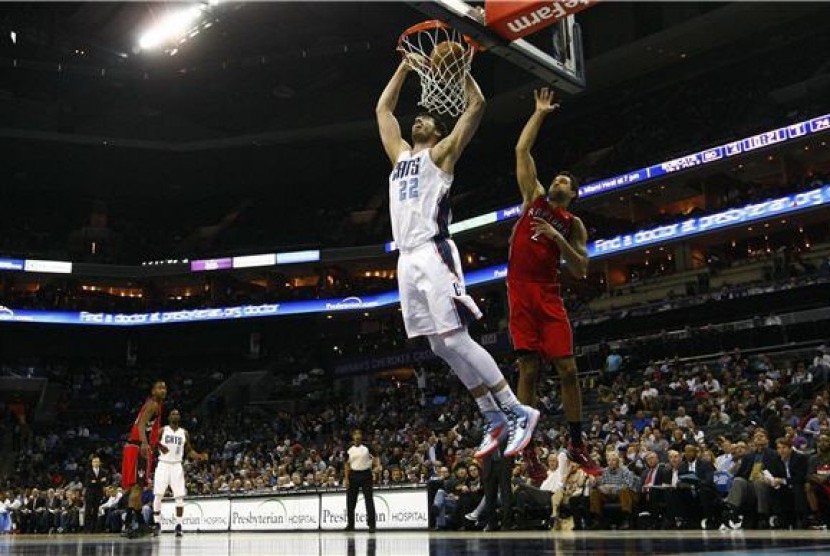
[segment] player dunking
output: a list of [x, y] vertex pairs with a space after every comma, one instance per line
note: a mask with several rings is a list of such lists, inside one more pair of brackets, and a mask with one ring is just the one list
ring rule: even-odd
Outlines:
[[155, 535], [160, 532], [160, 517], [162, 500], [169, 485], [175, 498], [176, 510], [175, 536], [182, 537], [182, 525], [186, 487], [182, 462], [185, 455], [193, 459], [207, 460], [208, 456], [197, 452], [191, 446], [188, 433], [185, 429], [180, 427], [180, 412], [175, 409], [170, 412], [167, 425], [161, 431], [158, 447], [160, 454], [154, 477], [154, 497], [153, 506], [155, 521]]
[[153, 457], [152, 450], [158, 442], [162, 405], [167, 393], [165, 381], [157, 381], [152, 386], [151, 395], [145, 402], [132, 426], [127, 443], [123, 449], [122, 462], [122, 487], [125, 492], [129, 492], [127, 516], [128, 536], [136, 536], [149, 533], [153, 530], [144, 521], [142, 514], [141, 494], [143, 489], [148, 483], [152, 469]]
[[412, 67], [403, 60], [380, 96], [376, 110], [382, 144], [393, 166], [389, 181], [390, 208], [393, 236], [400, 253], [397, 266], [402, 313], [408, 337], [426, 336], [433, 352], [445, 361], [473, 395], [486, 420], [486, 431], [475, 455], [480, 458], [488, 455], [507, 437], [506, 453], [511, 456], [524, 448], [530, 440], [539, 416], [538, 410], [520, 404], [491, 355], [470, 337], [466, 326], [474, 319], [481, 317], [481, 312], [466, 291], [458, 251], [448, 232], [450, 217], [449, 196], [455, 164], [477, 129], [484, 111], [485, 101], [477, 83], [467, 74], [465, 82], [468, 105], [450, 133], [438, 117], [424, 113], [417, 116], [412, 127], [412, 147], [403, 139], [399, 124], [393, 113], [403, 84]]
[[544, 88], [535, 92], [535, 110], [523, 129], [516, 146], [516, 174], [523, 201], [522, 214], [514, 229], [511, 239], [507, 283], [510, 310], [509, 327], [514, 347], [518, 355], [519, 379], [518, 391], [520, 400], [531, 405], [536, 405], [536, 387], [541, 357], [553, 363], [560, 376], [564, 409], [570, 431], [569, 457], [590, 473], [595, 473], [598, 468], [588, 455], [583, 443], [581, 422], [582, 418], [581, 393], [573, 351], [572, 330], [562, 298], [559, 280], [560, 261], [563, 257], [571, 274], [578, 278], [585, 278], [588, 269], [587, 232], [582, 221], [566, 209], [578, 196], [578, 182], [572, 174], [563, 171], [556, 175], [547, 191], [538, 180], [535, 162], [530, 152], [545, 116], [557, 108], [552, 91]]

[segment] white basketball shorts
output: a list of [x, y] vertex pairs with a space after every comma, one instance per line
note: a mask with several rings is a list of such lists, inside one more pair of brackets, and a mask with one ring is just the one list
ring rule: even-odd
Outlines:
[[183, 466], [180, 462], [174, 463], [159, 461], [155, 472], [153, 490], [155, 496], [163, 497], [168, 487], [171, 487], [174, 499], [186, 496], [186, 489]]
[[401, 307], [406, 331], [409, 338], [420, 336], [446, 333], [463, 327], [480, 318], [482, 314], [472, 298], [466, 292], [459, 254], [455, 244], [452, 240], [436, 238], [411, 250], [400, 253], [397, 268]]

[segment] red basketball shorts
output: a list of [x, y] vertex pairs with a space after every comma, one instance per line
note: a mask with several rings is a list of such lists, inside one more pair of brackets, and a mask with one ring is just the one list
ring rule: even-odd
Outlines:
[[507, 287], [510, 313], [509, 318], [509, 328], [514, 349], [518, 351], [530, 351], [538, 353], [546, 361], [558, 358], [573, 356], [573, 339], [572, 330], [563, 301], [559, 284], [518, 281], [508, 280]]
[[131, 489], [135, 484], [143, 488], [149, 484], [150, 474], [153, 462], [152, 451], [147, 459], [141, 457], [140, 452], [140, 446], [135, 444], [128, 444], [123, 448], [122, 461], [122, 472], [121, 485], [124, 490]]

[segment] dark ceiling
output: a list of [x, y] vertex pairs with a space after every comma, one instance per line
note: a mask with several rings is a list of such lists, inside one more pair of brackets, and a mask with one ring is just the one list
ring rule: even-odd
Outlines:
[[[0, 184], [0, 203], [26, 216], [9, 227], [53, 227], [67, 231], [87, 224], [92, 206], [109, 213], [109, 225], [124, 233], [127, 220], [150, 245], [148, 227], [186, 237], [237, 212], [263, 232], [257, 241], [283, 245], [309, 233], [296, 224], [307, 214], [311, 223], [332, 223], [328, 212], [375, 211], [376, 220], [382, 217], [388, 167], [376, 136], [373, 109], [378, 95], [399, 60], [393, 49], [400, 31], [425, 17], [405, 2], [327, 2], [219, 3], [215, 9], [216, 23], [183, 45], [175, 56], [134, 51], [140, 32], [178, 3], [0, 3], [0, 161], [5, 171]], [[677, 83], [748, 54], [734, 45], [748, 43], [753, 53], [784, 44], [789, 33], [825, 33], [830, 26], [830, 6], [820, 3], [619, 2], [605, 1], [580, 15], [587, 61], [588, 91], [567, 101], [556, 122], [571, 146], [539, 154], [547, 166], [573, 165], [586, 154], [616, 140], [605, 128], [616, 123], [624, 132], [627, 121], [613, 121], [620, 113], [634, 109], [641, 98], [670, 98]], [[537, 82], [502, 60], [486, 54], [476, 57], [474, 72], [490, 102], [481, 130], [457, 170], [459, 194], [478, 196], [472, 182], [483, 176], [503, 176], [489, 185], [511, 191], [512, 143], [531, 106], [528, 93]], [[401, 98], [401, 114], [414, 114], [418, 85], [411, 79]], [[542, 32], [532, 40], [542, 47], [550, 38]], [[291, 234], [273, 224], [291, 219]], [[9, 40], [9, 31], [17, 32], [16, 45]]]
[[[119, 144], [157, 148], [250, 145], [258, 139], [282, 142], [313, 136], [315, 127], [361, 123], [371, 118], [375, 97], [396, 64], [395, 41], [402, 30], [425, 17], [404, 2], [316, 2], [222, 3], [214, 7], [215, 24], [181, 46], [176, 55], [135, 51], [140, 33], [168, 11], [182, 9], [179, 3], [92, 2], [11, 4], [0, 5], [0, 122], [6, 130], [25, 130], [70, 141], [120, 140]], [[671, 5], [604, 2], [581, 16], [589, 59], [720, 8], [720, 3], [695, 3]], [[514, 90], [531, 81], [530, 77], [491, 55], [478, 57], [475, 71], [488, 95], [494, 96]], [[627, 79], [633, 76], [647, 59], [629, 59]], [[209, 143], [210, 139], [242, 138], [234, 143]], [[534, 39], [547, 48], [544, 32]], [[7, 35], [14, 30], [18, 41], [13, 45]], [[676, 54], [695, 45], [677, 45]]]

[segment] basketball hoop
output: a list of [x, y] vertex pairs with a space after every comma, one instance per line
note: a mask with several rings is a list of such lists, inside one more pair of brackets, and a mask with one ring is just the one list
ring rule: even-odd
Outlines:
[[472, 59], [478, 47], [473, 40], [438, 20], [429, 20], [413, 26], [402, 33], [398, 42], [398, 50], [418, 75], [421, 83], [421, 98], [418, 104], [429, 111], [455, 118], [465, 111], [467, 103], [465, 81], [470, 71]]

